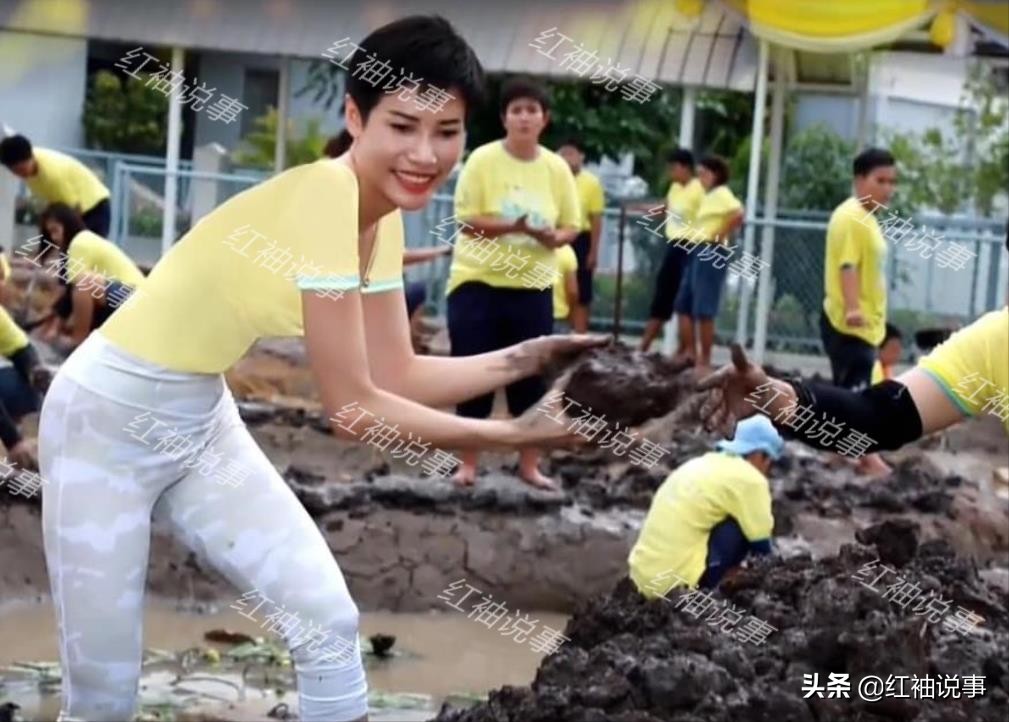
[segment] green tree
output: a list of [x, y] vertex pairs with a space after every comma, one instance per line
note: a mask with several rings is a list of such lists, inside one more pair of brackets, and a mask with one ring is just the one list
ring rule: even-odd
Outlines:
[[787, 209], [808, 210], [830, 210], [851, 194], [851, 163], [855, 152], [854, 145], [837, 134], [823, 124], [815, 124], [804, 129], [791, 138], [782, 159], [779, 207]]
[[995, 196], [1009, 186], [1009, 108], [995, 75], [987, 65], [979, 62], [971, 66], [959, 106], [954, 116], [952, 131], [934, 126], [920, 133], [905, 133], [892, 130], [884, 131], [883, 137], [897, 159], [901, 182], [898, 196], [902, 210], [909, 214], [926, 207], [935, 207], [947, 215], [968, 207], [985, 218], [992, 215]]
[[82, 122], [84, 127], [85, 143], [91, 148], [116, 152], [160, 155], [165, 152], [168, 97], [160, 92], [146, 85], [146, 79], [129, 78], [124, 85], [116, 74], [102, 70], [95, 74], [85, 100]]
[[[233, 162], [242, 167], [270, 170], [274, 165], [276, 135], [278, 123], [278, 116], [275, 108], [270, 107], [266, 115], [255, 118], [254, 127], [242, 140], [242, 144], [232, 155]], [[322, 156], [327, 137], [321, 130], [321, 118], [311, 118], [306, 121], [303, 135], [295, 135], [293, 122], [289, 120], [287, 124], [287, 136], [285, 160], [285, 169], [314, 161]]]

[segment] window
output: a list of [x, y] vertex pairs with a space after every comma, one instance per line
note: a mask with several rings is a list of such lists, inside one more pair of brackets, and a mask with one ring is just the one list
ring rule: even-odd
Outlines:
[[262, 69], [246, 69], [244, 73], [243, 98], [242, 102], [247, 106], [249, 110], [243, 110], [240, 115], [242, 124], [242, 136], [247, 134], [254, 128], [253, 124], [256, 119], [265, 115], [269, 107], [277, 108], [278, 102], [279, 71]]

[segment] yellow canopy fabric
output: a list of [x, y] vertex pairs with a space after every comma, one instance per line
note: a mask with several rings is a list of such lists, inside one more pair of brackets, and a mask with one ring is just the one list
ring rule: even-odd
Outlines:
[[[1009, 10], [1004, 0], [718, 0], [722, 5], [744, 18], [754, 35], [781, 46], [812, 52], [853, 52], [893, 42], [909, 31], [924, 27], [932, 20], [931, 39], [944, 48], [953, 42], [956, 30], [955, 14], [960, 13], [992, 38], [1009, 45]], [[673, 0], [677, 10], [685, 16], [696, 16], [703, 5], [702, 0]]]

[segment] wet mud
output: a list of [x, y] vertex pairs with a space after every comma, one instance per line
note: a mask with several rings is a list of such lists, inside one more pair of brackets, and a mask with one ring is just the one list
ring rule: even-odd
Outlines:
[[[437, 722], [728, 722], [732, 721], [817, 722], [850, 721], [967, 722], [1003, 720], [1009, 697], [1009, 615], [1000, 593], [981, 579], [973, 563], [959, 558], [942, 539], [919, 544], [914, 524], [886, 522], [864, 530], [860, 536], [873, 545], [847, 544], [837, 556], [815, 561], [808, 556], [762, 561], [730, 578], [713, 597], [730, 603], [776, 628], [762, 643], [746, 642], [706, 621], [707, 615], [687, 612], [683, 591], [671, 592], [667, 599], [645, 601], [626, 578], [610, 593], [597, 596], [575, 611], [564, 632], [571, 639], [542, 663], [530, 687], [505, 687], [491, 693], [488, 701], [468, 710], [442, 709]], [[983, 697], [952, 699], [883, 698], [880, 702], [865, 702], [857, 695], [855, 681], [869, 675], [941, 675], [985, 675]], [[878, 559], [889, 559], [900, 579], [950, 600], [952, 611], [961, 606], [984, 619], [969, 632], [957, 631], [943, 619], [936, 622], [884, 596], [885, 585], [870, 589], [854, 576]], [[803, 697], [803, 675], [818, 674], [822, 685], [831, 673], [850, 675], [852, 698]]]

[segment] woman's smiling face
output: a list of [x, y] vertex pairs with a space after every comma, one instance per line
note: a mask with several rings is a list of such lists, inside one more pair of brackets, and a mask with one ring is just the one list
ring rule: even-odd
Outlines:
[[405, 210], [416, 210], [425, 206], [456, 165], [465, 146], [465, 103], [454, 95], [438, 109], [418, 110], [415, 91], [405, 94], [385, 94], [374, 107], [365, 122], [352, 98], [347, 98], [347, 128], [354, 137], [353, 154], [358, 177], [392, 205]]

